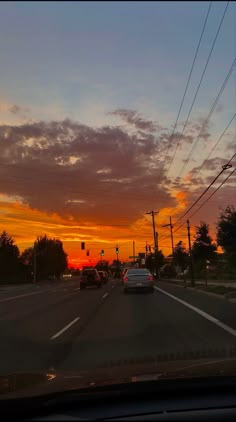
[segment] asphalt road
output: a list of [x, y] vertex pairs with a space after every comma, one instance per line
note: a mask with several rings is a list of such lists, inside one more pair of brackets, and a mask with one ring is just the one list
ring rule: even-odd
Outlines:
[[151, 360], [169, 360], [177, 358], [194, 358], [206, 353], [213, 358], [217, 357], [219, 352], [227, 356], [236, 356], [236, 303], [230, 303], [223, 299], [214, 297], [163, 282], [157, 282], [154, 294], [146, 293], [132, 293], [124, 296], [120, 282], [111, 281], [100, 289], [94, 288], [80, 291], [78, 279], [58, 283], [0, 288], [0, 375], [17, 372], [45, 370], [51, 368], [68, 371], [88, 370], [105, 366], [114, 366]]

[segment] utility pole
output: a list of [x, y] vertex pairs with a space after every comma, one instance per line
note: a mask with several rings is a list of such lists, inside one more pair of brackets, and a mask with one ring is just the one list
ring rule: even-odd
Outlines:
[[162, 227], [170, 227], [171, 242], [172, 248], [172, 256], [174, 259], [174, 246], [173, 233], [173, 229], [172, 231], [173, 227], [171, 217], [170, 218], [170, 223], [165, 225], [162, 225]]
[[155, 214], [159, 214], [159, 210], [157, 211], [153, 211], [152, 209], [152, 211], [145, 213], [151, 215], [152, 217], [153, 232], [154, 244], [155, 264], [155, 273], [157, 277], [158, 269], [157, 259], [158, 245], [158, 238], [155, 225]]
[[135, 261], [135, 242], [133, 239], [133, 258], [134, 256], [133, 261], [134, 263]]
[[171, 217], [170, 218], [170, 227], [171, 239], [172, 251], [172, 255], [174, 259], [174, 247], [173, 232], [173, 227]]
[[187, 220], [187, 224], [188, 238], [189, 251], [190, 261], [191, 280], [192, 287], [193, 286], [195, 285], [194, 276], [193, 262], [192, 255], [191, 243], [190, 234], [190, 225], [189, 220]]
[[36, 268], [37, 264], [36, 249], [36, 242], [34, 242], [34, 248], [33, 252], [34, 250], [33, 257], [33, 282], [36, 283]]
[[146, 240], [145, 253], [145, 257], [147, 257], [148, 247], [147, 242]]
[[156, 249], [157, 253], [159, 249], [158, 238], [158, 232], [156, 232]]
[[154, 244], [155, 254], [157, 251], [157, 238], [155, 224], [155, 214], [158, 214], [159, 213], [159, 209], [158, 211], [153, 211], [152, 209], [152, 211], [145, 213], [151, 215], [152, 215], [152, 219], [153, 231]]

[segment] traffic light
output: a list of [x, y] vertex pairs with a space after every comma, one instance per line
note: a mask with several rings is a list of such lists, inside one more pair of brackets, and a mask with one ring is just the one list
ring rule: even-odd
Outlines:
[[85, 248], [85, 242], [81, 242], [81, 249], [84, 250]]
[[101, 250], [101, 256], [104, 256], [104, 250]]
[[117, 246], [116, 248], [116, 254], [120, 253], [119, 252], [119, 248]]
[[87, 250], [86, 255], [89, 256], [89, 250]]

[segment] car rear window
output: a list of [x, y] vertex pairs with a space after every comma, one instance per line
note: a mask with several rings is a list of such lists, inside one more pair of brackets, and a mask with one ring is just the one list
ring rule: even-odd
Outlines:
[[126, 274], [130, 275], [134, 275], [136, 274], [141, 275], [141, 274], [145, 275], [149, 274], [149, 271], [146, 269], [135, 269], [131, 270], [128, 270]]

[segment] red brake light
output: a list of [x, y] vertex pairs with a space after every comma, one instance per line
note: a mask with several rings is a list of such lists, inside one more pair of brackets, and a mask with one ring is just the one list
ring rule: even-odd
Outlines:
[[148, 279], [148, 280], [153, 281], [153, 276], [151, 274]]

